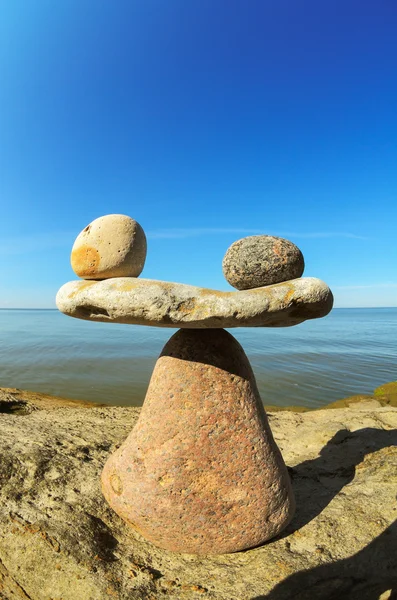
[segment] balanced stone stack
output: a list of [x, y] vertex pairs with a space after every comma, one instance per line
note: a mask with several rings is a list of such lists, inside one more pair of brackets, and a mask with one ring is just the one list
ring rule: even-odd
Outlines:
[[121, 447], [108, 459], [102, 474], [102, 488], [105, 498], [118, 515], [154, 544], [173, 551], [201, 554], [234, 552], [259, 545], [280, 533], [294, 515], [294, 499], [286, 467], [272, 436], [250, 364], [241, 346], [224, 328], [289, 326], [326, 315], [332, 308], [333, 298], [328, 286], [317, 278], [302, 278], [304, 262], [301, 251], [288, 240], [264, 235], [247, 237], [232, 244], [224, 256], [223, 269], [226, 280], [239, 291], [223, 292], [181, 284], [139, 278], [146, 258], [146, 237], [138, 223], [125, 215], [109, 215], [96, 220], [83, 230], [74, 243], [71, 260], [75, 273], [85, 279], [65, 284], [57, 294], [57, 307], [68, 316], [97, 321], [180, 328], [166, 344], [155, 366], [138, 422]]

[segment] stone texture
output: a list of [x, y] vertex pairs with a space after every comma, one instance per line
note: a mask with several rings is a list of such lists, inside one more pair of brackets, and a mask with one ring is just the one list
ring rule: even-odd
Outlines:
[[118, 278], [98, 282], [74, 281], [67, 283], [59, 290], [56, 300], [59, 310], [72, 317], [96, 321], [137, 324], [166, 327], [211, 328], [255, 327], [262, 326], [272, 327], [293, 326], [306, 320], [325, 316], [332, 309], [333, 299], [331, 291], [325, 283], [315, 278], [302, 278], [267, 287], [244, 291], [232, 292], [223, 292], [182, 284], [134, 278]]
[[380, 386], [374, 390], [374, 396], [378, 399], [387, 399], [388, 403], [392, 403], [393, 405], [397, 405], [397, 381], [393, 381]]
[[325, 406], [323, 409], [329, 409], [349, 407], [356, 403], [361, 403], [365, 402], [367, 407], [370, 403], [370, 405], [374, 407], [387, 406], [392, 406], [397, 407], [397, 398], [391, 398], [387, 396], [380, 396], [360, 394], [341, 399]]
[[285, 239], [267, 235], [258, 235], [243, 238], [233, 243], [227, 251], [224, 257], [222, 266], [224, 275], [229, 284], [239, 290], [253, 289], [298, 278], [304, 273], [304, 259], [302, 253], [296, 245]]
[[173, 551], [200, 554], [217, 554], [237, 551], [261, 544], [281, 531], [292, 518], [294, 503], [288, 475], [280, 453], [273, 439], [249, 362], [240, 344], [225, 330], [194, 331], [185, 329], [179, 331], [169, 340], [156, 364], [138, 423], [119, 450], [108, 459], [102, 477], [103, 492], [112, 509], [156, 545]]
[[60, 397], [57, 397], [42, 393], [22, 390], [17, 388], [0, 388], [0, 414], [5, 413], [23, 415], [29, 414], [35, 410], [42, 408], [49, 410], [64, 407], [69, 407], [73, 408], [80, 407], [91, 408], [95, 406], [105, 406], [105, 404]]
[[123, 522], [107, 505], [100, 491], [99, 480], [106, 459], [125, 439], [138, 417], [140, 409], [119, 407], [81, 408], [54, 408], [45, 410], [42, 404], [30, 414], [0, 413], [0, 599], [5, 600], [161, 600], [340, 600], [375, 600], [395, 597], [397, 588], [396, 480], [397, 476], [397, 409], [387, 406], [375, 409], [363, 404], [354, 404], [350, 408], [302, 413], [283, 412], [268, 415], [272, 430], [289, 468], [297, 503], [297, 510], [293, 520], [281, 536], [256, 549], [222, 556], [197, 556], [174, 553], [155, 547]]
[[145, 263], [147, 246], [145, 234], [141, 226], [133, 219], [125, 215], [111, 214], [96, 219], [91, 223], [79, 234], [74, 243], [71, 255], [71, 265], [76, 275], [85, 279], [104, 279], [116, 277], [138, 277], [142, 271]]

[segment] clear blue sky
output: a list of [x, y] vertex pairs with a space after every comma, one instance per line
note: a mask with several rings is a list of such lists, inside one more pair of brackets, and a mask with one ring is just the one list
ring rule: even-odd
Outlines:
[[106, 213], [126, 213], [139, 221], [148, 235], [148, 259], [142, 276], [230, 290], [223, 278], [221, 264], [225, 250], [234, 240], [256, 232], [288, 237], [300, 247], [306, 258], [305, 275], [323, 278], [334, 291], [337, 306], [397, 306], [397, 4], [393, 0], [59, 0], [6, 0], [0, 4], [0, 307], [53, 307], [56, 291], [65, 282], [75, 278], [68, 260], [75, 236], [93, 219]]

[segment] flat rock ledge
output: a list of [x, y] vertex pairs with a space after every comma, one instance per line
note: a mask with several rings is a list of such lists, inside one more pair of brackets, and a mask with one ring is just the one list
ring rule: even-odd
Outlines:
[[197, 328], [271, 327], [293, 326], [306, 320], [323, 317], [332, 309], [333, 297], [328, 285], [316, 278], [300, 278], [277, 284], [249, 290], [224, 292], [182, 284], [128, 277], [121, 277], [97, 281], [74, 281], [67, 283], [59, 290], [56, 300], [58, 309], [69, 316], [86, 320], [167, 327]]
[[201, 599], [224, 600], [319, 600], [328, 599], [371, 600], [395, 598], [397, 587], [397, 527], [396, 523], [397, 453], [397, 408], [382, 406], [374, 400], [354, 403], [348, 408], [303, 413], [287, 412], [270, 413], [269, 417], [276, 441], [282, 451], [291, 476], [297, 503], [297, 512], [290, 525], [280, 536], [261, 547], [238, 553], [218, 556], [177, 554], [157, 548], [128, 527], [107, 505], [100, 491], [100, 474], [107, 458], [125, 439], [138, 417], [139, 409], [116, 407], [86, 407], [60, 402], [58, 407], [53, 403], [46, 409], [43, 396], [36, 405], [33, 398], [21, 399], [15, 389], [2, 394], [0, 421], [1, 432], [0, 489], [0, 599], [5, 600], [52, 600], [157, 599], [190, 600]]

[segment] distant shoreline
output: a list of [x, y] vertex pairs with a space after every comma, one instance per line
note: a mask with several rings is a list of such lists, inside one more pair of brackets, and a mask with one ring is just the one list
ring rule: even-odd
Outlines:
[[[331, 311], [346, 310], [380, 310], [385, 309], [383, 310], [397, 309], [397, 306], [378, 306], [362, 307], [334, 307]], [[26, 307], [0, 307], [0, 311], [22, 311], [26, 310], [33, 311], [58, 311], [58, 308], [48, 308]]]
[[[27, 414], [37, 409], [76, 408], [126, 408], [126, 405], [113, 405], [89, 401], [57, 396], [15, 388], [0, 388], [0, 413], [17, 414]], [[298, 412], [309, 412], [332, 409], [347, 408], [360, 402], [371, 403], [375, 409], [376, 403], [380, 406], [388, 406], [397, 407], [397, 381], [392, 381], [384, 384], [375, 389], [372, 395], [363, 394], [359, 394], [340, 399], [319, 408], [310, 408], [302, 406], [290, 406], [284, 407], [269, 405], [265, 405], [265, 410], [269, 412], [279, 412], [283, 411]], [[130, 406], [140, 410], [140, 407]]]
[[[55, 309], [2, 309], [0, 313], [0, 327], [2, 334], [0, 353], [1, 376], [0, 387], [10, 387], [58, 396], [116, 405], [141, 405], [143, 401], [156, 361], [168, 339], [178, 328], [169, 329], [121, 324], [110, 327], [108, 323], [95, 323], [66, 317]], [[324, 319], [307, 321], [297, 327], [283, 328], [238, 328], [229, 330], [243, 348], [251, 363], [264, 405], [284, 407], [301, 406], [313, 409], [356, 394], [368, 395], [384, 381], [396, 379], [396, 348], [393, 341], [397, 332], [397, 308], [387, 309], [337, 309]]]

